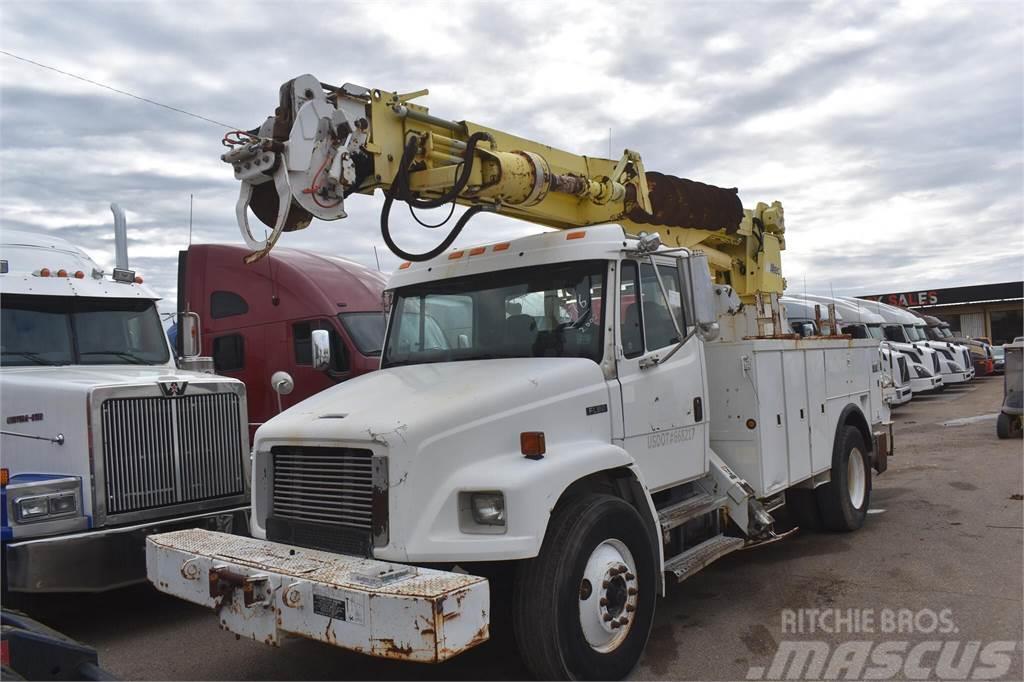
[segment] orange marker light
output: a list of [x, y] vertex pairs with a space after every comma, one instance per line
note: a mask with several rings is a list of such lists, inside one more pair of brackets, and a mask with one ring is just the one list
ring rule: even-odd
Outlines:
[[68, 276], [68, 272], [64, 269], [60, 269], [57, 273], [57, 277], [66, 277]]
[[524, 456], [530, 459], [542, 459], [546, 451], [544, 432], [522, 432], [520, 435], [521, 447], [521, 451]]
[[50, 275], [50, 271], [49, 269], [44, 267], [45, 268], [41, 268], [39, 272], [39, 276], [44, 277], [49, 277]]
[[7, 486], [9, 482], [10, 477], [8, 468], [2, 468], [0, 471], [0, 486]]
[[450, 260], [454, 260], [462, 258], [465, 252], [461, 250], [449, 254], [448, 259]]
[[403, 270], [407, 269], [411, 266], [411, 262], [406, 261], [408, 262], [403, 262], [399, 267], [400, 270]]
[[84, 279], [85, 275], [84, 272], [79, 270], [74, 273], [74, 277], [78, 279]]
[[502, 251], [510, 249], [510, 242], [504, 242], [502, 243], [498, 243], [493, 246], [493, 251], [497, 252], [498, 251]]
[[134, 282], [137, 284], [142, 284], [144, 280], [143, 279], [141, 276], [137, 276], [134, 278]]
[[485, 253], [486, 249], [485, 247], [475, 247], [469, 250], [469, 256], [479, 255]]
[[577, 231], [575, 232], [571, 232], [566, 235], [566, 240], [572, 240], [584, 238], [586, 235], [586, 231]]

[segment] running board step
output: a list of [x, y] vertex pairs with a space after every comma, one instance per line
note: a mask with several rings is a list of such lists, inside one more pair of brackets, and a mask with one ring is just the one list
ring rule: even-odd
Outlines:
[[725, 497], [716, 497], [705, 492], [697, 494], [658, 511], [661, 530], [663, 534], [674, 528], [678, 527], [693, 519], [714, 511], [726, 505], [727, 501]]
[[745, 541], [741, 538], [720, 535], [701, 543], [666, 561], [664, 570], [673, 573], [680, 582], [692, 576], [714, 561], [730, 553], [743, 547]]

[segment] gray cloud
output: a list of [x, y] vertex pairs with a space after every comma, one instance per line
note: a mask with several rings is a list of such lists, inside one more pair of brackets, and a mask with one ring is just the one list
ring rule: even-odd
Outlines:
[[[1024, 153], [1024, 9], [1011, 1], [919, 7], [885, 3], [650, 3], [633, 6], [470, 3], [437, 5], [233, 4], [35, 2], [5, 5], [0, 34], [4, 49], [244, 128], [255, 126], [275, 107], [279, 83], [307, 70], [332, 83], [351, 82], [397, 90], [432, 89], [425, 101], [438, 116], [473, 120], [580, 153], [605, 155], [611, 127], [613, 154], [628, 146], [643, 153], [648, 168], [739, 189], [745, 204], [780, 198], [787, 207], [788, 227], [784, 269], [793, 286], [852, 292], [1019, 279], [1024, 259]], [[219, 157], [221, 131], [214, 126], [0, 56], [0, 228], [52, 231], [109, 263], [113, 252], [108, 203], [117, 200], [128, 210], [133, 264], [173, 307], [176, 253], [188, 243], [188, 195], [194, 202], [193, 241], [239, 242], [232, 212], [238, 187]], [[386, 271], [398, 265], [379, 238], [380, 197], [349, 199], [349, 219], [285, 235], [283, 245], [335, 252], [374, 267], [374, 245]], [[456, 243], [466, 245], [519, 236], [539, 229], [495, 216], [480, 216]], [[405, 249], [426, 250], [442, 236], [416, 226], [402, 208], [395, 207], [395, 237]]]

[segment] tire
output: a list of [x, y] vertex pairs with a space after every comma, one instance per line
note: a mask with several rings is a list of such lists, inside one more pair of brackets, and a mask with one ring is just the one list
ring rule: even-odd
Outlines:
[[[626, 502], [610, 495], [590, 494], [569, 500], [554, 510], [538, 557], [522, 562], [517, 572], [513, 598], [513, 625], [517, 644], [524, 663], [538, 679], [622, 679], [633, 669], [645, 648], [653, 622], [658, 576], [653, 545], [640, 514]], [[623, 618], [626, 625], [612, 626]]]
[[814, 489], [806, 488], [791, 488], [786, 491], [786, 501], [785, 505], [789, 512], [790, 517], [793, 523], [802, 529], [810, 531], [818, 531], [822, 529], [822, 521]]
[[1011, 437], [1011, 417], [1005, 413], [1000, 412], [997, 418], [997, 434], [1000, 439], [1007, 439]]
[[871, 482], [871, 467], [867, 450], [860, 432], [852, 426], [841, 426], [833, 456], [830, 482], [818, 487], [815, 491], [824, 527], [829, 531], [848, 532], [859, 529], [863, 525], [870, 502]]

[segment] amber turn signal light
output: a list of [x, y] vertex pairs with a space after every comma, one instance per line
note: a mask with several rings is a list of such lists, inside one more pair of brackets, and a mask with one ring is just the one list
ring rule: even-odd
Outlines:
[[543, 432], [522, 432], [520, 435], [521, 447], [521, 451], [524, 456], [531, 459], [539, 459], [543, 457], [546, 451], [545, 444], [545, 436]]

